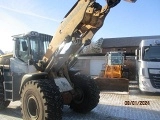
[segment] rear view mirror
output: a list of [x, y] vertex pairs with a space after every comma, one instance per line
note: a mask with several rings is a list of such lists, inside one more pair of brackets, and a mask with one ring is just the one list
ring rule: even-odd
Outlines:
[[139, 49], [136, 49], [135, 52], [135, 60], [139, 60]]
[[26, 41], [22, 41], [22, 47], [23, 51], [27, 51], [28, 48], [27, 45]]

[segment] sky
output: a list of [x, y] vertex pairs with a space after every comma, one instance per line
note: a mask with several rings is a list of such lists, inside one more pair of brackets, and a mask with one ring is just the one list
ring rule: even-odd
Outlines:
[[[0, 45], [0, 49], [5, 52], [6, 51], [13, 51], [13, 45], [12, 38], [11, 36], [31, 31], [35, 31], [52, 35], [54, 35], [55, 32], [63, 18], [77, 0], [0, 0], [0, 41], [1, 41]], [[100, 38], [109, 38], [122, 37], [141, 36], [160, 35], [160, 0], [139, 0], [135, 3], [129, 3], [122, 0], [120, 1], [122, 2], [115, 7], [111, 9], [105, 20], [104, 24], [101, 29], [97, 32], [93, 38], [94, 42]], [[95, 0], [103, 6], [106, 4], [106, 0]]]

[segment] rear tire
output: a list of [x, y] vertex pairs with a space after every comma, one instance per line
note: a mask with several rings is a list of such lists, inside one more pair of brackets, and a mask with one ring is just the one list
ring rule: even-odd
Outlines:
[[5, 101], [4, 94], [4, 89], [3, 82], [0, 82], [0, 110], [2, 110], [6, 108], [7, 108], [10, 103], [10, 101], [6, 100], [8, 101]]
[[37, 80], [33, 81], [34, 80], [27, 82], [23, 87], [21, 95], [21, 99], [22, 105], [21, 104], [22, 111], [21, 111], [23, 115], [23, 120], [61, 120], [62, 118], [62, 109], [63, 107], [62, 98], [58, 88], [55, 84], [55, 83], [48, 80]]
[[74, 76], [71, 79], [74, 85], [74, 89], [75, 89], [77, 95], [76, 96], [72, 101], [70, 105], [70, 108], [74, 110], [76, 112], [81, 113], [85, 113], [89, 112], [96, 107], [99, 102], [100, 95], [99, 97], [100, 92], [94, 80], [90, 78], [91, 77], [84, 75], [78, 74]]

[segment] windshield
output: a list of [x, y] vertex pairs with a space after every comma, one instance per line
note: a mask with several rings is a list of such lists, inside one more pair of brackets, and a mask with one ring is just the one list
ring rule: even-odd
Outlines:
[[148, 61], [160, 61], [160, 46], [146, 46], [148, 47], [144, 47], [143, 50], [144, 55], [143, 56], [143, 60]]
[[109, 61], [108, 62], [112, 65], [119, 65], [123, 64], [124, 60], [123, 62], [123, 54], [121, 53], [112, 53], [108, 55], [108, 59]]
[[33, 37], [31, 38], [30, 38], [31, 52], [32, 56], [33, 54], [33, 58], [37, 63], [39, 59], [40, 61], [44, 55], [45, 54], [50, 42], [51, 38], [47, 39], [44, 38], [46, 37]]

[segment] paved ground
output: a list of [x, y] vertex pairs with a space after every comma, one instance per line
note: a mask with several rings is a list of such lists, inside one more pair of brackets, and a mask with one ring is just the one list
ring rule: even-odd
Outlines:
[[[89, 113], [84, 115], [82, 114], [78, 114], [72, 111], [66, 106], [64, 106], [63, 120], [159, 120], [160, 118], [160, 94], [151, 94], [147, 93], [143, 94], [139, 93], [138, 90], [137, 90], [133, 89], [135, 90], [130, 90], [129, 94], [124, 92], [123, 93], [113, 92], [101, 92], [100, 97], [100, 101], [98, 105], [94, 110]], [[6, 110], [0, 111], [0, 120], [22, 120], [20, 110], [20, 104], [22, 104], [18, 101], [16, 102], [12, 102]], [[141, 104], [148, 104], [146, 105], [139, 105]], [[126, 104], [131, 104], [129, 105], [124, 105]], [[144, 101], [146, 102], [141, 102]]]

